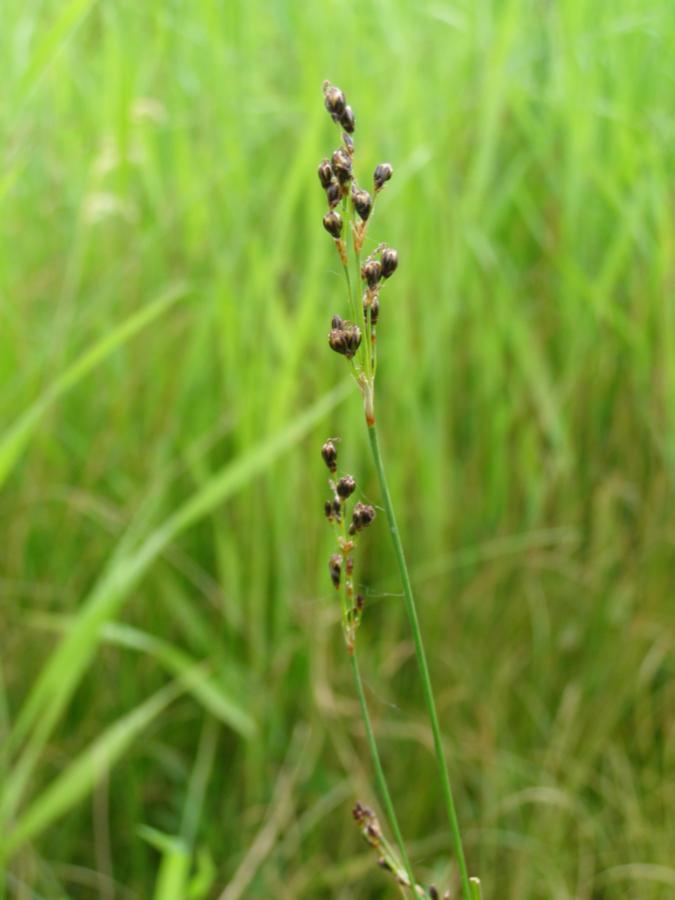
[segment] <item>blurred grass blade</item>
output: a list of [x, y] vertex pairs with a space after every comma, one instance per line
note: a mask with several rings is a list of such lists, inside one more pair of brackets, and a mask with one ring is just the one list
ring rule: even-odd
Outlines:
[[84, 671], [96, 652], [102, 629], [120, 610], [133, 587], [152, 564], [177, 536], [247, 484], [251, 479], [264, 470], [280, 455], [296, 443], [352, 390], [351, 380], [346, 380], [325, 395], [304, 413], [271, 437], [264, 440], [251, 451], [230, 462], [176, 512], [145, 539], [137, 550], [115, 558], [83, 603], [70, 631], [61, 641], [44, 667], [20, 712], [10, 736], [10, 744], [14, 749], [30, 735], [28, 742], [15, 767], [3, 801], [3, 816], [12, 815], [43, 748]]
[[[72, 0], [61, 7], [55, 20], [45, 32], [42, 38], [38, 43], [32, 58], [26, 70], [23, 75], [16, 95], [19, 105], [24, 102], [40, 82], [71, 36], [96, 2], [96, 0]], [[43, 15], [42, 10], [38, 15]]]
[[[102, 628], [101, 639], [110, 644], [144, 653], [159, 662], [171, 675], [181, 678], [186, 689], [204, 709], [244, 738], [251, 738], [256, 732], [256, 723], [247, 711], [242, 701], [235, 700], [233, 688], [222, 683], [217, 676], [209, 672], [208, 660], [198, 661], [172, 644], [139, 629], [117, 622], [111, 622]], [[74, 627], [75, 617], [39, 614], [28, 619], [30, 623], [61, 635], [67, 633]], [[229, 663], [232, 676], [238, 683], [243, 681], [243, 674], [235, 671], [234, 663]]]
[[92, 790], [102, 775], [110, 769], [125, 752], [133, 741], [182, 691], [182, 687], [172, 684], [160, 690], [148, 700], [112, 725], [92, 744], [75, 759], [33, 802], [10, 830], [3, 849], [5, 858], [13, 855], [27, 842], [36, 838], [51, 824], [66, 813]]
[[480, 879], [476, 877], [472, 877], [469, 879], [472, 895], [473, 900], [482, 900], [482, 893]]
[[0, 437], [0, 488], [17, 461], [39, 420], [54, 402], [73, 387], [111, 353], [168, 310], [177, 301], [186, 295], [187, 289], [185, 285], [179, 284], [171, 287], [155, 300], [132, 315], [82, 354], [24, 413], [6, 433]]
[[186, 653], [169, 643], [140, 630], [118, 623], [112, 623], [103, 628], [102, 639], [115, 644], [143, 652], [154, 657], [174, 675], [182, 678], [187, 691], [209, 712], [244, 738], [252, 738], [256, 732], [256, 723], [246, 710], [226, 689], [214, 675], [203, 676], [203, 672], [197, 668], [197, 662]]
[[188, 883], [191, 865], [191, 855], [187, 846], [181, 839], [164, 833], [147, 825], [142, 825], [137, 829], [140, 836], [161, 854], [161, 858], [153, 895], [154, 900], [184, 900], [188, 893]]

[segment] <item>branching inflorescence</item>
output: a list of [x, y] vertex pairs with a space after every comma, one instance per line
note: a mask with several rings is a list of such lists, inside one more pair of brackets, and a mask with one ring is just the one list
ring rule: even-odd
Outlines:
[[[381, 454], [375, 421], [375, 380], [377, 369], [377, 331], [380, 315], [382, 288], [398, 267], [398, 251], [381, 242], [362, 262], [361, 257], [378, 196], [394, 173], [391, 164], [384, 162], [374, 169], [371, 192], [360, 186], [354, 173], [354, 144], [355, 116], [342, 91], [330, 82], [323, 82], [324, 106], [341, 131], [341, 145], [318, 165], [318, 177], [328, 205], [322, 224], [333, 240], [346, 278], [348, 319], [334, 313], [328, 337], [329, 348], [347, 359], [362, 395], [369, 440], [403, 588], [403, 594], [433, 738], [439, 776], [439, 793], [447, 812], [462, 893], [466, 900], [480, 899], [480, 880], [469, 878], [443, 748], [443, 744], [414, 597]], [[325, 504], [325, 515], [334, 528], [337, 548], [328, 561], [330, 579], [341, 597], [342, 626], [381, 799], [401, 857], [386, 840], [374, 813], [367, 807], [357, 803], [353, 815], [368, 843], [379, 852], [379, 865], [394, 876], [403, 896], [424, 897], [435, 900], [441, 896], [433, 885], [425, 889], [416, 882], [396, 816], [381, 762], [364, 692], [357, 657], [356, 636], [364, 610], [364, 598], [354, 587], [354, 553], [360, 533], [376, 518], [374, 506], [357, 501], [351, 505], [357, 486], [352, 475], [338, 473], [337, 438], [324, 443], [321, 455], [330, 472], [330, 497]]]

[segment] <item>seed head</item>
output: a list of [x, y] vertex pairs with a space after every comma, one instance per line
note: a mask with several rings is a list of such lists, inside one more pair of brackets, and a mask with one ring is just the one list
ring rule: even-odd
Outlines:
[[328, 203], [330, 209], [334, 209], [339, 203], [342, 196], [342, 191], [340, 186], [334, 179], [326, 189], [326, 195]]
[[369, 303], [366, 301], [367, 294], [363, 301], [364, 315], [367, 320], [368, 310], [370, 310], [370, 319], [372, 326], [376, 325], [379, 317], [380, 305], [379, 301], [377, 297], [372, 298]]
[[364, 504], [359, 502], [354, 507], [352, 517], [352, 521], [349, 528], [349, 533], [352, 535], [369, 526], [374, 519], [376, 514], [373, 506]]
[[363, 265], [361, 269], [361, 275], [371, 289], [372, 288], [376, 287], [382, 275], [382, 265], [380, 261], [369, 257]]
[[333, 179], [333, 172], [329, 159], [324, 159], [319, 165], [317, 170], [319, 179], [322, 186], [325, 190], [330, 185]]
[[332, 440], [328, 440], [323, 445], [321, 449], [321, 454], [324, 461], [331, 473], [335, 473], [337, 470], [337, 450]]
[[340, 147], [333, 152], [331, 159], [331, 163], [333, 171], [339, 182], [343, 186], [349, 183], [352, 177], [352, 164], [350, 155], [344, 148]]
[[336, 488], [338, 496], [344, 500], [345, 500], [353, 493], [356, 488], [356, 480], [350, 475], [344, 475], [337, 483]]
[[335, 588], [339, 590], [341, 578], [341, 574], [342, 556], [335, 554], [329, 558], [329, 571], [332, 582]]
[[387, 181], [392, 177], [393, 169], [389, 163], [381, 163], [376, 168], [374, 172], [374, 185], [375, 193], [379, 192]]
[[350, 106], [346, 106], [339, 118], [339, 122], [348, 134], [352, 134], [355, 129], [355, 119], [353, 111]]
[[392, 275], [398, 266], [398, 256], [397, 251], [392, 248], [384, 248], [381, 253], [382, 273], [382, 277], [386, 279]]
[[325, 106], [334, 121], [338, 121], [343, 114], [346, 108], [346, 99], [344, 94], [339, 88], [327, 81], [325, 81], [323, 85], [324, 100]]
[[332, 208], [331, 210], [323, 216], [323, 225], [327, 232], [335, 239], [339, 239], [341, 235], [343, 227], [343, 222], [342, 217], [338, 211]]
[[368, 192], [362, 189], [352, 188], [352, 202], [358, 214], [363, 221], [367, 221], [372, 209], [372, 200]]
[[332, 322], [332, 327], [328, 337], [330, 347], [336, 352], [346, 356], [349, 359], [353, 358], [359, 348], [361, 341], [361, 331], [355, 324], [342, 319], [338, 316], [334, 316]]

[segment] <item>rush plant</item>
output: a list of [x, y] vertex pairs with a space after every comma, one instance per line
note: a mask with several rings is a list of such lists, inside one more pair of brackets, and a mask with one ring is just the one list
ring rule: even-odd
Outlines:
[[[418, 613], [388, 482], [378, 436], [375, 399], [381, 295], [399, 265], [398, 252], [383, 242], [361, 259], [378, 197], [393, 174], [393, 167], [385, 161], [375, 168], [370, 192], [360, 185], [355, 176], [355, 116], [342, 91], [330, 82], [323, 83], [324, 105], [341, 132], [341, 145], [318, 166], [319, 181], [325, 193], [328, 208], [322, 224], [334, 242], [345, 277], [347, 319], [334, 313], [328, 338], [330, 349], [346, 358], [363, 398], [366, 428], [403, 591], [404, 602], [414, 644], [416, 659], [434, 744], [442, 800], [447, 816], [464, 900], [480, 898], [480, 880], [469, 877], [447, 765]], [[382, 803], [397, 844], [400, 859], [385, 838], [372, 810], [357, 803], [353, 814], [369, 844], [380, 853], [379, 865], [392, 873], [405, 896], [439, 898], [436, 887], [423, 888], [418, 884], [401, 834], [377, 746], [359, 671], [356, 636], [364, 609], [363, 596], [355, 593], [353, 576], [354, 564], [353, 553], [359, 534], [375, 519], [375, 508], [356, 501], [349, 516], [348, 507], [357, 486], [351, 474], [338, 475], [336, 442], [334, 438], [323, 445], [322, 456], [331, 473], [331, 499], [326, 502], [325, 515], [336, 531], [337, 551], [329, 560], [330, 577], [342, 601], [342, 624]]]

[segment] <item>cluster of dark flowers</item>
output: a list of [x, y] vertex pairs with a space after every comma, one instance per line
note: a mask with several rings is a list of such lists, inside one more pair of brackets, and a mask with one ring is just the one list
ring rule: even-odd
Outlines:
[[[380, 290], [382, 283], [392, 276], [398, 265], [397, 251], [381, 243], [360, 265], [360, 256], [377, 196], [392, 176], [393, 170], [389, 163], [379, 163], [373, 174], [372, 193], [358, 185], [354, 172], [354, 142], [352, 136], [355, 126], [354, 114], [341, 89], [325, 81], [323, 88], [325, 106], [334, 122], [343, 128], [341, 145], [318, 165], [318, 177], [326, 196], [328, 210], [322, 219], [324, 227], [334, 240], [342, 264], [347, 275], [351, 313], [359, 321], [348, 321], [335, 314], [332, 319], [329, 341], [330, 348], [354, 362], [361, 387], [365, 387], [364, 379], [372, 385], [375, 367], [374, 356], [375, 330], [380, 314]], [[361, 303], [352, 303], [347, 230], [351, 233], [358, 274], [363, 284]], [[363, 343], [364, 332], [367, 339], [365, 343], [366, 348], [360, 361], [357, 354]]]
[[[369, 807], [357, 801], [351, 813], [367, 844], [378, 853], [378, 865], [385, 871], [391, 874], [399, 885], [403, 887], [412, 888], [416, 896], [433, 900], [440, 900], [440, 895], [435, 885], [430, 885], [426, 891], [419, 884], [411, 885], [407, 874], [399, 864], [395, 853], [384, 836], [375, 812]], [[450, 900], [451, 896], [449, 889], [443, 896], [443, 900]]]
[[354, 505], [349, 516], [349, 504], [357, 487], [356, 480], [350, 474], [338, 475], [338, 455], [334, 438], [325, 442], [321, 450], [322, 457], [331, 475], [329, 482], [332, 498], [325, 502], [324, 511], [327, 520], [334, 526], [338, 551], [330, 556], [328, 567], [332, 583], [337, 591], [341, 591], [342, 607], [342, 621], [345, 640], [349, 653], [354, 651], [356, 631], [360, 624], [365, 602], [363, 594], [355, 594], [353, 577], [354, 565], [353, 553], [356, 547], [358, 534], [371, 524], [377, 514], [372, 506], [357, 501]]

